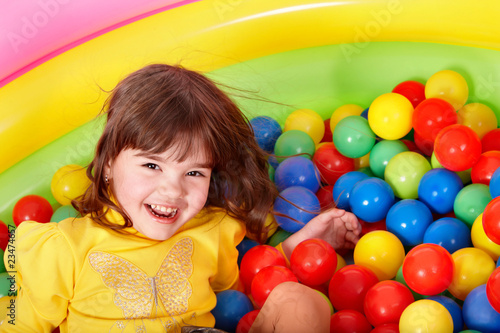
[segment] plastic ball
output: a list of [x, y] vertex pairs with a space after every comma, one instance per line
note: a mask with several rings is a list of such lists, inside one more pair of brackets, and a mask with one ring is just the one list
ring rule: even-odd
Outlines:
[[454, 212], [457, 218], [458, 218], [465, 223], [471, 228], [474, 222], [479, 215], [482, 214], [487, 205], [492, 200], [488, 186], [481, 184], [469, 184], [461, 189], [457, 195], [454, 202]]
[[486, 236], [495, 243], [500, 245], [500, 198], [496, 198], [487, 204], [487, 205], [483, 213], [482, 222], [483, 220], [483, 226]]
[[320, 177], [317, 169], [312, 161], [302, 156], [293, 156], [295, 157], [290, 157], [281, 162], [277, 169], [276, 169], [274, 178], [278, 191], [282, 191], [289, 187], [296, 186], [302, 186], [316, 193], [320, 187]]
[[50, 217], [51, 219], [53, 213], [53, 209], [48, 200], [41, 196], [37, 195], [27, 195], [18, 200], [15, 205], [13, 209], [13, 220], [15, 225], [18, 226], [21, 222], [30, 220], [42, 223], [50, 222]]
[[333, 186], [339, 177], [348, 172], [355, 170], [355, 164], [354, 159], [344, 156], [338, 151], [333, 142], [329, 142], [318, 148], [314, 155], [312, 160], [319, 172], [323, 182]]
[[380, 178], [384, 178], [384, 174], [386, 167], [388, 163], [392, 158], [398, 154], [409, 150], [407, 146], [403, 142], [399, 140], [382, 140], [374, 145], [370, 153], [369, 158], [369, 165], [371, 169], [376, 176]]
[[484, 137], [486, 133], [497, 128], [498, 121], [496, 116], [493, 110], [487, 106], [481, 103], [472, 103], [465, 105], [457, 111], [457, 117], [458, 123], [469, 127], [477, 133], [480, 139]]
[[395, 281], [397, 281], [408, 287], [410, 291], [411, 291], [415, 300], [424, 299], [422, 298], [427, 297], [427, 296], [422, 295], [410, 289], [404, 278], [402, 271], [402, 265], [398, 270], [397, 275], [396, 273]]
[[316, 197], [317, 196], [320, 203], [321, 210], [324, 210], [335, 206], [332, 193], [333, 189], [332, 185], [322, 186], [316, 193]]
[[457, 124], [457, 115], [453, 106], [444, 100], [437, 98], [430, 98], [425, 100], [416, 107], [413, 114], [412, 121], [414, 130], [424, 139], [434, 141], [440, 130], [450, 125]]
[[[470, 175], [471, 169], [468, 169], [468, 170], [457, 172], [455, 172], [460, 178], [462, 182], [463, 185], [468, 184], [471, 182], [471, 177]], [[432, 168], [436, 169], [439, 168], [444, 169], [444, 168], [437, 160], [434, 153], [433, 153], [431, 157], [431, 164]]]
[[468, 98], [468, 86], [466, 81], [463, 76], [456, 72], [451, 70], [442, 70], [432, 75], [427, 81], [425, 85], [425, 94], [426, 98], [440, 98], [453, 105], [454, 109], [457, 110], [464, 106]]
[[497, 168], [493, 173], [490, 180], [489, 186], [489, 190], [492, 198], [496, 198], [496, 197], [500, 196], [500, 168]]
[[325, 129], [323, 137], [320, 142], [332, 142], [333, 140], [333, 136], [330, 125], [330, 118], [329, 118], [325, 120], [324, 121], [324, 129]]
[[71, 164], [62, 167], [56, 171], [51, 181], [51, 191], [55, 199], [62, 205], [70, 205], [72, 200], [82, 195], [91, 183], [86, 174], [86, 169], [78, 165]]
[[0, 273], [0, 298], [7, 296], [10, 296], [17, 291], [18, 286], [16, 282], [12, 280], [12, 276], [11, 275], [12, 273], [11, 273], [4, 272]]
[[500, 151], [489, 151], [481, 154], [479, 159], [476, 164], [472, 166], [471, 173], [471, 179], [473, 183], [479, 183], [489, 185], [491, 178], [493, 174], [500, 166]]
[[370, 332], [372, 333], [399, 333], [399, 324], [394, 323], [391, 323], [387, 324], [383, 324], [376, 327]]
[[257, 317], [261, 310], [257, 309], [249, 312], [242, 317], [238, 323], [235, 333], [247, 333], [251, 330], [250, 329]]
[[335, 272], [329, 284], [329, 298], [333, 306], [337, 310], [354, 310], [364, 314], [364, 300], [367, 292], [372, 286], [379, 282], [379, 280], [373, 271], [366, 267], [360, 265], [352, 264], [344, 267]]
[[314, 238], [305, 240], [298, 244], [294, 249], [291, 255], [290, 262], [290, 269], [298, 279], [302, 283], [309, 286], [318, 286], [329, 281], [335, 272], [337, 265], [337, 256], [333, 247], [327, 242], [321, 239]]
[[374, 145], [376, 140], [375, 135], [371, 129], [366, 119], [360, 116], [349, 116], [339, 121], [333, 134], [333, 142], [340, 153], [351, 158], [358, 158], [363, 156], [370, 152]]
[[470, 292], [478, 286], [486, 283], [489, 277], [495, 268], [495, 264], [492, 258], [487, 253], [480, 249], [472, 247], [470, 247], [457, 250], [452, 255], [455, 268], [452, 281], [447, 290], [457, 299], [464, 300]]
[[256, 274], [265, 267], [270, 266], [287, 266], [286, 260], [282, 254], [274, 247], [267, 245], [259, 245], [248, 249], [241, 261], [240, 268], [240, 278], [246, 289], [249, 293], [252, 281]]
[[417, 153], [422, 154], [426, 156], [430, 156], [433, 154], [434, 150], [434, 140], [429, 139], [425, 138], [418, 133], [419, 132], [414, 132], [414, 142], [417, 148]]
[[292, 156], [299, 155], [303, 156], [307, 158], [311, 158], [314, 154], [315, 150], [315, 144], [312, 138], [306, 133], [302, 131], [296, 130], [288, 130], [290, 131], [283, 132], [278, 138], [275, 144], [274, 153], [278, 162], [281, 163], [285, 159]]
[[349, 202], [350, 194], [354, 185], [360, 181], [368, 178], [367, 174], [357, 171], [351, 171], [340, 176], [333, 186], [332, 191], [332, 196], [338, 208], [350, 211], [350, 207]]
[[361, 236], [362, 236], [372, 231], [379, 230], [387, 231], [386, 223], [385, 219], [375, 222], [367, 222], [360, 219], [358, 219], [362, 228]]
[[430, 170], [424, 174], [420, 180], [418, 187], [418, 199], [423, 202], [430, 208], [433, 213], [446, 214], [453, 211], [454, 202], [457, 195], [463, 187], [463, 184], [459, 176], [455, 173], [446, 169], [439, 168]]
[[481, 142], [477, 134], [467, 126], [457, 124], [455, 125], [451, 125], [441, 130], [435, 139], [434, 150], [437, 160], [446, 168], [453, 171], [464, 171], [474, 166], [480, 158], [481, 152]]
[[431, 296], [426, 299], [431, 300], [438, 302], [447, 309], [451, 316], [453, 321], [453, 328], [454, 326], [453, 332], [456, 333], [460, 332], [464, 328], [464, 324], [461, 307], [452, 299], [448, 297], [441, 295], [437, 295], [435, 296]]
[[439, 245], [445, 248], [448, 252], [453, 254], [456, 251], [460, 249], [473, 246], [472, 245], [470, 230], [467, 225], [458, 219], [450, 217], [444, 217], [433, 222], [426, 230], [423, 239], [423, 243], [431, 243]]
[[423, 203], [414, 199], [406, 199], [395, 203], [390, 209], [387, 214], [386, 221], [386, 227], [388, 231], [396, 235], [401, 241], [404, 246], [414, 246], [422, 243], [424, 238], [424, 234], [433, 221], [433, 217], [429, 208]]
[[274, 203], [274, 209], [276, 221], [281, 228], [289, 232], [295, 233], [299, 230], [308, 222], [318, 214], [320, 210], [320, 204], [318, 199], [313, 192], [306, 188], [298, 186], [292, 186], [281, 192], [279, 197], [277, 197]]
[[350, 209], [356, 216], [365, 221], [370, 222], [376, 222], [385, 218], [395, 199], [393, 191], [389, 185], [384, 181], [377, 178], [371, 177], [357, 182], [353, 187], [350, 194], [349, 201]]
[[236, 247], [238, 251], [238, 268], [240, 265], [244, 255], [252, 248], [257, 246], [260, 244], [256, 241], [248, 238], [244, 238]]
[[365, 314], [369, 322], [374, 326], [391, 323], [398, 323], [402, 313], [407, 306], [414, 302], [414, 298], [410, 290], [405, 286], [399, 282], [391, 280], [386, 280], [384, 281], [380, 281], [369, 289], [366, 295], [364, 303], [364, 308]]
[[339, 107], [333, 112], [330, 118], [330, 127], [332, 134], [335, 132], [335, 129], [338, 123], [343, 119], [349, 116], [353, 116], [354, 115], [359, 116], [363, 112], [363, 108], [361, 106], [353, 104], [347, 104]]
[[412, 104], [414, 108], [418, 106], [425, 98], [425, 85], [417, 81], [410, 80], [399, 83], [391, 92], [400, 94], [406, 97]]
[[500, 313], [500, 269], [498, 266], [493, 272], [488, 279], [486, 286], [486, 292], [488, 300], [492, 307], [499, 313]]
[[278, 229], [267, 241], [267, 245], [273, 246], [274, 247], [288, 238], [292, 233], [286, 231], [280, 228], [278, 228]]
[[215, 319], [215, 328], [230, 332], [234, 332], [241, 318], [248, 313], [253, 310], [253, 304], [247, 295], [239, 291], [230, 289], [230, 290], [221, 291], [216, 295], [217, 301], [215, 308], [211, 312]]
[[377, 230], [379, 231], [373, 231], [362, 236], [356, 245], [353, 253], [354, 263], [368, 268], [375, 273], [377, 277], [380, 281], [394, 278], [405, 257], [405, 252], [404, 247], [400, 240], [393, 234], [387, 231]]
[[418, 245], [411, 249], [405, 257], [402, 270], [404, 278], [409, 287], [416, 292], [423, 295], [436, 295], [446, 290], [451, 283], [453, 278], [454, 262], [449, 252], [444, 248], [438, 245], [429, 243]]
[[481, 140], [482, 150], [482, 152], [498, 150], [500, 150], [500, 128], [495, 128], [484, 135]]
[[70, 218], [75, 218], [80, 216], [80, 213], [71, 205], [65, 205], [56, 209], [53, 214], [50, 220], [50, 221], [55, 222], [59, 222], [65, 219]]
[[394, 192], [395, 196], [402, 199], [416, 199], [418, 196], [418, 189], [420, 181], [422, 178], [431, 168], [429, 161], [423, 156], [414, 152], [402, 152], [393, 157], [388, 163], [384, 174], [386, 182], [390, 185]]
[[258, 308], [261, 308], [264, 304], [272, 290], [278, 285], [284, 282], [290, 281], [293, 282], [299, 282], [295, 276], [289, 268], [282, 266], [269, 266], [263, 268], [257, 273], [252, 281], [251, 288], [251, 294], [254, 301]]
[[4, 222], [0, 220], [0, 249], [5, 250], [6, 249], [10, 238], [10, 234], [9, 227]]
[[293, 111], [286, 119], [283, 131], [285, 132], [291, 130], [299, 130], [304, 132], [308, 134], [313, 140], [315, 144], [319, 143], [323, 137], [325, 132], [325, 127], [324, 122], [322, 118], [319, 114], [312, 110], [308, 109], [301, 109]]
[[414, 109], [412, 103], [405, 97], [396, 93], [387, 93], [378, 97], [371, 103], [368, 118], [369, 124], [375, 134], [383, 139], [392, 140], [400, 139], [410, 132], [412, 128], [412, 116]]
[[417, 333], [426, 332], [453, 333], [453, 320], [448, 310], [441, 304], [433, 300], [425, 299], [416, 301], [408, 306], [402, 313], [399, 324], [400, 333]]
[[269, 153], [273, 152], [275, 144], [278, 138], [282, 133], [282, 129], [278, 122], [274, 119], [270, 117], [266, 116], [259, 116], [250, 120], [249, 122], [253, 129], [255, 138], [260, 148]]
[[492, 241], [486, 234], [484, 230], [482, 218], [483, 218], [483, 214], [481, 213], [474, 222], [472, 226], [471, 233], [471, 237], [473, 246], [486, 252], [493, 260], [497, 261], [500, 255], [500, 245]]
[[370, 165], [369, 161], [370, 157], [370, 152], [365, 155], [354, 159], [355, 163], [355, 170], [358, 170], [362, 168], [369, 167]]
[[341, 310], [331, 316], [330, 327], [330, 332], [341, 333], [370, 333], [372, 329], [372, 326], [363, 314], [357, 311], [353, 310]]
[[488, 300], [486, 289], [486, 284], [474, 288], [476, 289], [471, 291], [464, 301], [462, 309], [464, 321], [468, 329], [478, 330], [482, 333], [496, 333], [500, 332], [500, 313], [493, 308]]

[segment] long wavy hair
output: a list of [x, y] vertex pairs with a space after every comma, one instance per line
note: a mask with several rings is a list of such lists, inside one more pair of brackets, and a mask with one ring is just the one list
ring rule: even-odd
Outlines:
[[[265, 220], [278, 193], [268, 174], [267, 155], [257, 144], [251, 127], [243, 113], [227, 94], [220, 89], [217, 84], [200, 73], [177, 66], [162, 64], [152, 64], [134, 72], [121, 81], [111, 93], [102, 110], [108, 118], [102, 135], [98, 141], [94, 158], [87, 169], [87, 175], [92, 183], [81, 198], [73, 201], [73, 206], [83, 215], [89, 214], [98, 224], [118, 231], [133, 225], [128, 215], [112, 198], [113, 194], [105, 179], [104, 170], [109, 161], [113, 161], [123, 149], [138, 149], [154, 153], [161, 153], [172, 147], [176, 149], [175, 157], [179, 162], [186, 158], [189, 153], [203, 148], [213, 167], [209, 193], [205, 206], [223, 208], [231, 216], [244, 222], [249, 232], [261, 241], [265, 241]], [[106, 219], [107, 209], [113, 209], [123, 216], [125, 223], [121, 226]]]

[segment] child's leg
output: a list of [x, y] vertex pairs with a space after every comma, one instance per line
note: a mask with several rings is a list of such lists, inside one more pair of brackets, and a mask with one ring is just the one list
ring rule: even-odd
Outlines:
[[276, 332], [299, 333], [315, 332], [316, 333], [329, 333], [330, 321], [330, 308], [326, 300], [316, 291], [303, 285], [293, 282], [286, 282], [279, 285], [272, 291], [257, 317], [249, 333], [267, 333]]

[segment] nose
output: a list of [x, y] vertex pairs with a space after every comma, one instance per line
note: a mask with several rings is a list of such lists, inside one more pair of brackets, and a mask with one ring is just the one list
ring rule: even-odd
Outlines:
[[158, 184], [158, 191], [161, 195], [166, 197], [169, 199], [175, 199], [182, 198], [184, 194], [184, 189], [182, 179], [181, 177], [170, 175], [164, 175], [160, 180]]

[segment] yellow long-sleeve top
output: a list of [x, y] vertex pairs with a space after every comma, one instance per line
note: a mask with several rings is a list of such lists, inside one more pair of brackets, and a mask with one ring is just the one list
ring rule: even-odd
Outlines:
[[[236, 246], [245, 236], [245, 226], [222, 211], [209, 212], [203, 210], [197, 217], [190, 221], [178, 232], [166, 241], [151, 240], [131, 228], [126, 230], [128, 234], [121, 234], [98, 225], [89, 217], [67, 219], [57, 223], [24, 222], [16, 229], [16, 282], [20, 288], [16, 301], [14, 325], [9, 317], [0, 325], [0, 332], [50, 332], [59, 325], [61, 332], [178, 332], [184, 325], [214, 326], [214, 319], [210, 312], [216, 304], [216, 292], [231, 288], [238, 280], [237, 251]], [[107, 217], [115, 223], [123, 223], [121, 216], [111, 211]]]

